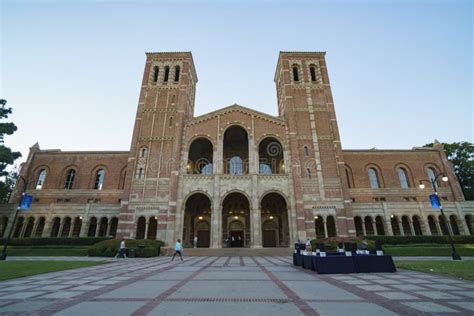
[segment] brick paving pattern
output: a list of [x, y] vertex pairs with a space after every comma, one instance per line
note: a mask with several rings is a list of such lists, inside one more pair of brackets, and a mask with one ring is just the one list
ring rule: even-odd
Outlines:
[[319, 275], [314, 272], [293, 267], [291, 257], [187, 257], [184, 262], [171, 262], [167, 256], [161, 258], [118, 260], [105, 265], [51, 273], [0, 282], [0, 314], [5, 315], [168, 315], [314, 315], [341, 315], [347, 313], [351, 315], [410, 315], [433, 314], [474, 315], [474, 283], [411, 271], [402, 271], [391, 274], [365, 274]]

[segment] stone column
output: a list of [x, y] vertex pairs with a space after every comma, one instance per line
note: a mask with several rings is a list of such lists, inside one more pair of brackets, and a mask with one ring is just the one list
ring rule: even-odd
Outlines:
[[97, 218], [97, 222], [96, 229], [94, 236], [97, 237], [98, 237], [100, 228], [100, 220], [101, 219]]
[[401, 236], [405, 236], [402, 223], [401, 220], [402, 219], [397, 216], [397, 225], [398, 225]]
[[259, 207], [258, 198], [258, 178], [257, 174], [252, 174], [252, 185], [251, 208], [251, 234], [252, 238], [251, 245], [252, 248], [262, 248], [261, 217], [261, 211]]
[[362, 224], [363, 236], [366, 236], [367, 235], [365, 225], [365, 221], [364, 217], [361, 218]]
[[61, 237], [62, 236], [62, 232], [64, 227], [65, 218], [62, 218], [60, 222], [60, 225], [58, 233], [58, 237]]
[[40, 219], [38, 218], [36, 218], [34, 223], [33, 230], [32, 229], [31, 237], [34, 237], [32, 238], [36, 237], [36, 233], [37, 227], [39, 223]]
[[108, 237], [110, 234], [111, 224], [111, 220], [109, 219], [108, 221], [106, 233], [106, 237]]
[[439, 235], [442, 236], [443, 234], [443, 228], [442, 230], [441, 226], [439, 222], [439, 219], [435, 217], [435, 222], [437, 230]]
[[24, 234], [25, 233], [28, 222], [28, 219], [25, 218], [21, 228], [20, 231], [18, 238], [19, 236], [19, 238], [23, 238]]
[[376, 224], [376, 220], [373, 220], [372, 223], [373, 228], [374, 236], [377, 236], [378, 234]]
[[325, 217], [323, 217], [323, 225], [325, 238], [328, 238], [328, 232], [327, 221]]
[[410, 229], [412, 236], [415, 236], [415, 233], [412, 219], [409, 219], [409, 223]]
[[462, 208], [459, 202], [455, 202], [455, 204], [459, 220], [458, 221], [458, 226], [460, 229], [461, 236], [462, 235], [468, 235], [470, 234], [468, 226], [466, 222], [465, 215], [462, 210]]
[[87, 237], [88, 230], [89, 226], [89, 221], [87, 221], [83, 220], [82, 222], [81, 229], [79, 235], [79, 237]]
[[146, 221], [145, 230], [144, 239], [148, 239], [148, 234], [149, 224], [149, 220]]

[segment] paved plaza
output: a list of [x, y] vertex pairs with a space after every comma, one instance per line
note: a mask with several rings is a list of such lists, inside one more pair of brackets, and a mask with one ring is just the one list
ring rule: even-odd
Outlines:
[[0, 314], [69, 315], [232, 315], [373, 315], [397, 315], [441, 314], [474, 315], [474, 283], [416, 272], [406, 271], [389, 274], [367, 274], [321, 275], [292, 266], [292, 257], [187, 257], [184, 262], [170, 262], [169, 256], [157, 258], [115, 260], [111, 263], [98, 266], [57, 272], [0, 282]]

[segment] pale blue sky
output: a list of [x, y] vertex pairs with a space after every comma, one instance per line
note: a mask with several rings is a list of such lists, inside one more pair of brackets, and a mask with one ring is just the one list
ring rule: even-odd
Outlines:
[[1, 68], [0, 97], [7, 99], [14, 110], [12, 118], [20, 129], [14, 136], [7, 138], [7, 144], [27, 155], [28, 147], [38, 140], [42, 148], [60, 148], [64, 150], [128, 150], [130, 142], [146, 51], [192, 51], [199, 79], [196, 98], [196, 116], [235, 103], [271, 114], [277, 115], [276, 94], [273, 79], [279, 50], [325, 51], [334, 97], [343, 148], [409, 148], [430, 142], [435, 138], [445, 142], [473, 140], [473, 7], [471, 1], [171, 1], [1, 1]]

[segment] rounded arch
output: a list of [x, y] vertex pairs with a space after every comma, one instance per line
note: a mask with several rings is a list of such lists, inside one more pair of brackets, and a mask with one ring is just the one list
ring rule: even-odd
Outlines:
[[79, 168], [77, 165], [73, 164], [72, 164], [62, 169], [61, 174], [58, 185], [59, 188], [64, 188], [65, 186], [66, 181], [68, 177], [68, 174], [70, 170], [74, 170], [75, 172], [73, 187], [74, 187], [74, 183], [77, 183], [78, 179], [78, 172]]
[[105, 175], [108, 175], [109, 173], [108, 167], [106, 165], [102, 164], [98, 164], [92, 168], [90, 174], [89, 178], [89, 182], [88, 187], [92, 189], [94, 186], [96, 178], [97, 173], [102, 169], [105, 173]]
[[373, 216], [367, 215], [364, 218], [365, 235], [375, 235], [374, 226], [374, 221], [372, 217]]
[[413, 229], [416, 236], [420, 236], [423, 235], [422, 225], [423, 225], [421, 218], [417, 215], [413, 215], [412, 218]]
[[89, 237], [95, 237], [97, 229], [98, 221], [97, 222], [97, 217], [93, 216], [89, 218], [88, 236]]
[[412, 233], [410, 219], [408, 215], [402, 215], [401, 220], [402, 222], [402, 226], [403, 232], [405, 236], [410, 236], [414, 235]]
[[214, 147], [212, 142], [206, 137], [199, 137], [193, 139], [189, 145], [188, 154], [188, 160], [186, 168], [189, 174], [213, 174], [213, 161]]
[[190, 148], [192, 143], [198, 139], [202, 139], [201, 138], [205, 139], [211, 143], [214, 149], [215, 147], [216, 149], [216, 142], [212, 136], [211, 135], [201, 134], [198, 134], [194, 135], [187, 140], [187, 146], [186, 150], [189, 152]]
[[411, 169], [407, 164], [403, 163], [396, 163], [393, 170], [397, 177], [398, 179], [399, 177], [398, 170], [399, 168], [403, 169], [406, 173], [408, 184], [408, 188], [416, 186], [413, 176], [412, 170]]
[[44, 229], [46, 221], [45, 217], [43, 216], [42, 216], [37, 219], [38, 223], [37, 223], [35, 232], [34, 233], [34, 237], [42, 237], [42, 236]]
[[143, 145], [139, 147], [138, 154], [138, 158], [146, 158], [148, 155], [148, 150], [149, 152], [148, 146], [144, 145]]
[[31, 189], [37, 189], [38, 181], [42, 171], [44, 170], [46, 171], [46, 175], [42, 185], [42, 188], [44, 188], [44, 184], [46, 180], [50, 174], [50, 167], [47, 165], [42, 165], [35, 167], [35, 168], [31, 174], [31, 175], [28, 186]]
[[224, 173], [228, 174], [239, 175], [248, 173], [249, 157], [249, 131], [245, 128], [237, 124], [233, 124], [226, 128], [223, 134], [223, 149], [224, 169]]
[[[437, 165], [435, 163], [429, 162], [424, 165], [424, 167], [423, 171], [425, 176], [429, 179], [435, 178], [440, 174], [442, 173], [442, 169]], [[443, 186], [443, 182], [438, 178], [436, 181], [436, 186]]]
[[396, 215], [392, 214], [390, 217], [390, 221], [392, 229], [393, 235], [396, 236], [401, 235], [401, 232], [399, 222], [399, 217]]
[[119, 181], [118, 185], [118, 189], [121, 190], [123, 190], [125, 187], [126, 181], [127, 165], [125, 165], [125, 166], [121, 168]]
[[58, 237], [59, 235], [60, 226], [61, 218], [56, 216], [52, 219], [51, 232], [50, 237]]
[[356, 231], [356, 236], [362, 236], [364, 235], [363, 226], [363, 221], [361, 217], [359, 216], [354, 216], [354, 223]]
[[146, 220], [145, 216], [139, 216], [136, 220], [136, 230], [135, 239], [144, 239], [145, 237], [146, 224]]
[[183, 205], [186, 205], [190, 197], [196, 194], [202, 194], [206, 196], [209, 200], [211, 203], [211, 209], [212, 207], [212, 198], [211, 194], [206, 191], [202, 190], [195, 190], [188, 193], [187, 193], [183, 199]]
[[344, 163], [344, 167], [346, 179], [348, 186], [348, 188], [355, 188], [353, 174], [352, 168], [346, 163]]
[[[251, 217], [250, 210], [251, 200], [246, 193], [237, 190], [233, 190], [226, 193], [224, 197], [221, 199], [222, 211], [222, 239], [228, 241], [226, 245], [233, 247], [249, 247], [251, 242], [251, 233], [250, 229], [251, 223]], [[230, 223], [235, 220], [239, 221], [243, 224], [243, 229], [233, 230]]]
[[[203, 229], [202, 225], [199, 225], [200, 222], [205, 221], [211, 222], [212, 212], [212, 198], [207, 192], [199, 191], [194, 191], [187, 195], [184, 201], [183, 232], [182, 234], [183, 238], [183, 245], [187, 247], [197, 246], [202, 247], [210, 247], [210, 229]], [[195, 239], [197, 239], [197, 244], [194, 243]]]
[[427, 217], [428, 223], [428, 225], [431, 235], [439, 235], [438, 227], [437, 227], [436, 223], [436, 219], [434, 215], [430, 215]]
[[230, 195], [236, 193], [238, 193], [244, 195], [249, 203], [250, 204], [251, 199], [249, 195], [244, 191], [239, 189], [234, 189], [236, 188], [226, 191], [221, 197], [220, 205], [222, 208], [224, 200]]
[[457, 215], [453, 214], [449, 216], [449, 220], [451, 227], [453, 235], [460, 235], [459, 223]]
[[27, 238], [32, 237], [34, 225], [35, 223], [35, 217], [31, 216], [26, 220], [26, 226], [25, 231], [23, 235], [24, 238]]
[[286, 194], [278, 190], [274, 189], [270, 189], [261, 194], [258, 200], [259, 205], [261, 205], [263, 199], [269, 194], [274, 193], [279, 195], [283, 198], [285, 202], [287, 207], [289, 207], [290, 204], [289, 199], [286, 195]]
[[466, 214], [464, 218], [468, 229], [468, 233], [471, 235], [474, 235], [474, 225], [473, 216], [470, 214]]
[[259, 173], [281, 174], [285, 173], [284, 156], [284, 148], [281, 142], [277, 138], [269, 136], [264, 138], [260, 141], [258, 146], [259, 162]]
[[262, 243], [263, 247], [288, 247], [290, 243], [289, 240], [289, 226], [288, 205], [288, 201], [285, 195], [275, 190], [271, 190], [266, 192], [259, 200], [259, 204], [261, 215], [262, 223], [266, 221], [270, 221], [274, 222], [276, 226], [272, 229], [262, 226]]
[[371, 185], [370, 175], [369, 174], [370, 170], [374, 170], [376, 173], [377, 178], [378, 182], [378, 188], [383, 188], [385, 187], [384, 182], [384, 180], [381, 167], [378, 165], [374, 163], [370, 163], [365, 166], [366, 174], [367, 175], [368, 175], [369, 186], [373, 188], [374, 188], [372, 183]]
[[375, 218], [376, 227], [377, 231], [377, 235], [385, 235], [385, 226], [383, 217], [381, 215], [377, 215]]

